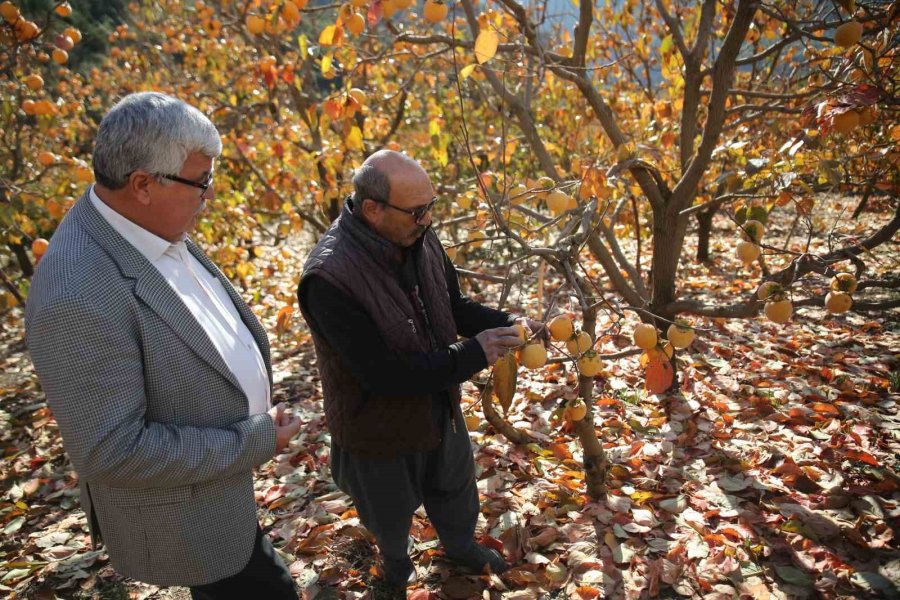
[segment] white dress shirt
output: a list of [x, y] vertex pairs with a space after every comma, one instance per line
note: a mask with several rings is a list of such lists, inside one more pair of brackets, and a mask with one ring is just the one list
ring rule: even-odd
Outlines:
[[221, 282], [192, 255], [183, 240], [173, 244], [138, 226], [105, 204], [97, 195], [92, 185], [89, 193], [90, 201], [107, 222], [156, 267], [204, 330], [247, 396], [251, 415], [266, 412], [271, 404], [268, 374], [259, 348]]

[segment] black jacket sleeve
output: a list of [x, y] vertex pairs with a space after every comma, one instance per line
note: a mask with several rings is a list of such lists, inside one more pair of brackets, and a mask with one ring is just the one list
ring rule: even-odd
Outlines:
[[457, 325], [457, 333], [462, 336], [472, 338], [483, 330], [499, 327], [511, 326], [515, 322], [515, 317], [504, 312], [487, 307], [461, 294], [456, 268], [445, 254], [445, 270], [448, 290], [454, 318]]
[[341, 357], [346, 367], [366, 391], [377, 394], [435, 394], [466, 380], [488, 365], [480, 344], [474, 338], [452, 344], [447, 348], [432, 352], [396, 352], [389, 350], [374, 321], [361, 305], [326, 280], [312, 274], [302, 285], [299, 298], [303, 314], [312, 330], [326, 341]]

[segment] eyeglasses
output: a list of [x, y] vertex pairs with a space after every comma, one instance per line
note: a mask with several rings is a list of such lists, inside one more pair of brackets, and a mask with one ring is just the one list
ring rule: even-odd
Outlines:
[[413, 209], [407, 209], [395, 206], [386, 201], [372, 198], [374, 201], [396, 210], [413, 216], [417, 224], [421, 222], [424, 217], [431, 211], [438, 200], [438, 196], [434, 196], [429, 203], [417, 207]]
[[158, 177], [200, 189], [205, 193], [212, 184], [214, 176], [211, 172], [203, 183], [191, 180], [174, 175], [159, 174]]

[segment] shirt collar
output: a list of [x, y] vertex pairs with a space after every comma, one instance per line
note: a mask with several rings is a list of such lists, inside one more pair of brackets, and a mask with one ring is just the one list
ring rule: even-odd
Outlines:
[[[89, 196], [93, 205], [98, 211], [117, 232], [130, 243], [149, 261], [154, 265], [160, 257], [175, 245], [143, 228], [128, 219], [110, 207], [98, 197], [93, 184], [89, 191]], [[179, 242], [184, 243], [186, 236]]]

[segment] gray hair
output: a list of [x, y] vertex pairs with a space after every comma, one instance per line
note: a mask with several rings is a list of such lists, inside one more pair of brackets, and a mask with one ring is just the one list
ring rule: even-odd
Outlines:
[[180, 100], [158, 92], [142, 92], [128, 95], [116, 104], [101, 121], [95, 142], [92, 162], [96, 181], [109, 189], [119, 189], [125, 185], [130, 174], [138, 169], [157, 175], [174, 175], [180, 172], [189, 154], [199, 152], [211, 158], [217, 157], [223, 149], [219, 133], [210, 120], [197, 109]]
[[390, 183], [388, 177], [380, 170], [376, 167], [365, 163], [354, 171], [352, 182], [354, 186], [354, 202], [353, 206], [354, 212], [361, 210], [361, 204], [364, 199], [370, 199], [381, 202], [387, 202], [390, 197]]

